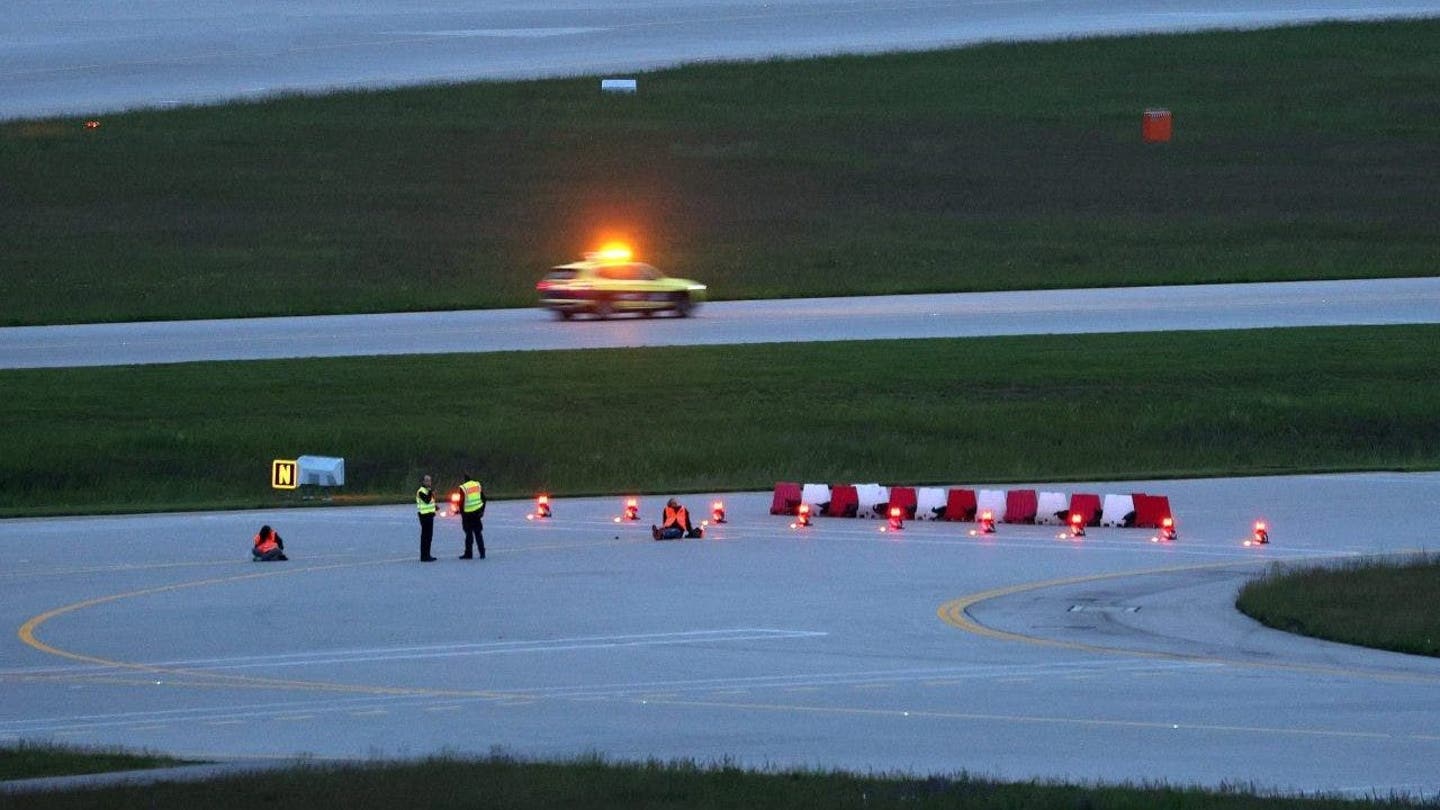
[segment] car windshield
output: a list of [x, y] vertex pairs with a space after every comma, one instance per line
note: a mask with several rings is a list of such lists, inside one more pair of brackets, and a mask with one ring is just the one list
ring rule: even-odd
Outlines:
[[574, 279], [577, 275], [577, 271], [572, 269], [553, 269], [544, 276], [545, 280], [557, 281]]

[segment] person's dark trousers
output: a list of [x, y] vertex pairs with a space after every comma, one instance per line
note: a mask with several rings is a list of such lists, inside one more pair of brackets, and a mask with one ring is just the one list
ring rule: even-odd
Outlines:
[[478, 513], [462, 513], [462, 523], [465, 535], [465, 545], [463, 558], [472, 558], [472, 544], [480, 559], [484, 559], [486, 555], [483, 537], [483, 522]]
[[418, 517], [420, 525], [420, 557], [422, 561], [427, 561], [433, 558], [431, 553], [432, 547], [434, 520], [434, 513], [429, 514], [419, 514]]

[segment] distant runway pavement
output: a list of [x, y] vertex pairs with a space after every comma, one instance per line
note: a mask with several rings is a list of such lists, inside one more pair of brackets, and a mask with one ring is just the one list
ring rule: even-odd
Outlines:
[[539, 309], [521, 309], [0, 328], [0, 369], [141, 364], [282, 358], [857, 340], [1354, 325], [1440, 323], [1440, 279], [1430, 278], [1131, 288], [721, 302], [706, 304], [693, 319], [671, 318], [556, 321]]
[[1056, 0], [715, 0], [703, 4], [678, 0], [622, 0], [571, 5], [550, 0], [462, 4], [432, 0], [400, 3], [365, 0], [337, 4], [326, 0], [150, 0], [93, 0], [59, 3], [49, 0], [9, 0], [0, 9], [0, 119], [65, 114], [90, 114], [132, 107], [200, 103], [286, 92], [417, 84], [433, 82], [626, 72], [687, 62], [932, 48], [996, 40], [1038, 39], [1101, 34], [1267, 26], [1328, 20], [1440, 15], [1440, 0]]

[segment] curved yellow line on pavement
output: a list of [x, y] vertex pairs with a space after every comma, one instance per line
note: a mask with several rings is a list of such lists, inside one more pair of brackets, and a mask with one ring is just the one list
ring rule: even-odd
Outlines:
[[[41, 652], [78, 662], [134, 672], [168, 676], [167, 685], [248, 688], [278, 688], [374, 695], [479, 698], [506, 698], [525, 696], [525, 692], [480, 690], [447, 690], [419, 688], [372, 686], [236, 675], [128, 662], [75, 652], [55, 647], [39, 639], [36, 631], [54, 618], [97, 606], [124, 600], [212, 585], [346, 568], [392, 564], [411, 560], [405, 557], [289, 568], [183, 582], [108, 595], [61, 606], [32, 617], [19, 627], [17, 635], [22, 643]], [[613, 540], [600, 543], [555, 543], [495, 551], [507, 552], [616, 545]], [[83, 672], [63, 678], [86, 677]], [[27, 681], [41, 676], [26, 676]]]
[[937, 608], [937, 616], [948, 625], [978, 636], [1039, 646], [1074, 650], [1086, 652], [1199, 663], [1210, 663], [1252, 668], [1371, 678], [1384, 681], [1429, 683], [1440, 682], [1440, 677], [1423, 673], [1395, 673], [1307, 664], [1253, 661], [1198, 654], [1140, 650], [1067, 641], [1001, 630], [981, 624], [970, 615], [969, 610], [980, 603], [1016, 594], [1083, 583], [1136, 577], [1219, 569], [1283, 561], [1272, 558], [1186, 566], [1180, 566], [1110, 573], [1023, 583], [984, 591], [945, 602]]

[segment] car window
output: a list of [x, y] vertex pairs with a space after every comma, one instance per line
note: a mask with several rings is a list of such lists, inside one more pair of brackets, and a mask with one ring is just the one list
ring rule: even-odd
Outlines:
[[576, 270], [572, 269], [553, 269], [544, 276], [545, 280], [557, 281], [574, 279], [578, 274]]
[[625, 280], [629, 278], [627, 267], [623, 265], [606, 265], [601, 267], [597, 271], [597, 275], [601, 278], [611, 280]]
[[655, 268], [651, 266], [643, 264], [634, 265], [636, 279], [653, 281], [662, 278], [662, 274]]

